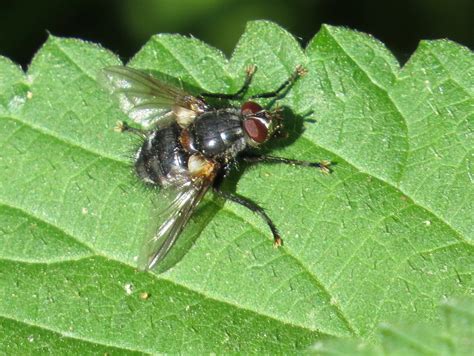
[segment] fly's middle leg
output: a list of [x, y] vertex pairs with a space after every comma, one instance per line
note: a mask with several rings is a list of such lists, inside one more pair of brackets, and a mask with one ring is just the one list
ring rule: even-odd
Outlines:
[[298, 160], [272, 156], [262, 155], [246, 155], [242, 157], [243, 161], [251, 163], [268, 163], [273, 164], [277, 163], [282, 164], [287, 164], [296, 166], [311, 167], [320, 169], [323, 174], [327, 174], [331, 173], [331, 162], [325, 160], [318, 162], [313, 162]]
[[220, 188], [215, 186], [213, 189], [216, 194], [224, 199], [229, 200], [245, 207], [260, 216], [266, 223], [270, 229], [272, 233], [274, 241], [274, 246], [277, 247], [282, 246], [283, 242], [277, 228], [271, 219], [266, 213], [262, 207], [257, 204], [235, 194], [230, 193], [222, 191]]

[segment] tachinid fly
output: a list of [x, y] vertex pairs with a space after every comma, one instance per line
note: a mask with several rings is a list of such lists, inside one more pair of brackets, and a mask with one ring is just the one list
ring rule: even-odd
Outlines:
[[[218, 195], [244, 206], [260, 216], [269, 227], [273, 235], [275, 246], [281, 246], [282, 240], [274, 223], [260, 206], [240, 196], [221, 190], [221, 184], [236, 160], [254, 163], [281, 163], [319, 168], [323, 173], [329, 173], [329, 161], [310, 162], [250, 153], [270, 139], [281, 127], [281, 119], [277, 110], [269, 110], [252, 101], [246, 101], [239, 107], [216, 108], [206, 102], [205, 97], [232, 100], [242, 99], [251, 82], [256, 66], [249, 67], [246, 72], [246, 78], [240, 90], [233, 94], [204, 93], [199, 96], [194, 96], [178, 88], [169, 85], [153, 77], [146, 72], [122, 66], [114, 66], [103, 69], [103, 80], [112, 93], [118, 98], [121, 109], [135, 122], [141, 125], [141, 129], [133, 128], [122, 122], [119, 126], [120, 131], [132, 132], [143, 137], [143, 143], [136, 153], [134, 165], [137, 175], [145, 182], [165, 189], [171, 197], [163, 222], [156, 232], [145, 244], [139, 258], [139, 268], [150, 269], [160, 262], [174, 245], [201, 200], [210, 188]], [[279, 95], [304, 73], [303, 67], [297, 67], [293, 74], [275, 91], [251, 96], [250, 100], [261, 98], [274, 98]]]

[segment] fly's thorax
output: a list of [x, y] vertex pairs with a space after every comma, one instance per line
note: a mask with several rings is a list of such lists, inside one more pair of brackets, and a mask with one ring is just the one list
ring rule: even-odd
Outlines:
[[224, 158], [235, 157], [238, 153], [246, 148], [246, 142], [242, 125], [242, 116], [239, 110], [232, 108], [227, 109], [215, 110], [204, 113], [196, 118], [192, 124], [188, 127], [189, 135], [187, 142], [192, 142], [193, 147], [199, 152], [206, 157], [215, 158]]

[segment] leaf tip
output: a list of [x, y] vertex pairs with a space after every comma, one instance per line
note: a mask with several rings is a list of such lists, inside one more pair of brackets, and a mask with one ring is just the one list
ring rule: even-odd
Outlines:
[[269, 20], [251, 20], [246, 23], [244, 34], [247, 32], [256, 32], [264, 30], [269, 31], [277, 31], [290, 34], [292, 36], [286, 29], [274, 22]]
[[59, 41], [60, 41], [61, 37], [57, 36], [53, 34], [49, 31], [47, 31], [47, 38], [45, 42], [48, 43], [55, 43]]

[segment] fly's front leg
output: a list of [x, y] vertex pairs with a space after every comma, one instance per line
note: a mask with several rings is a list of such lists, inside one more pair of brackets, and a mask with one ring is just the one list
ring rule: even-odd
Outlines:
[[330, 167], [332, 162], [324, 160], [319, 162], [313, 162], [298, 160], [291, 159], [280, 157], [271, 156], [263, 155], [246, 155], [242, 157], [243, 161], [251, 163], [268, 163], [273, 164], [277, 163], [284, 164], [294, 165], [306, 167], [312, 167], [320, 169], [322, 173], [327, 174], [331, 173]]
[[119, 133], [125, 132], [129, 132], [145, 139], [147, 136], [147, 131], [131, 127], [126, 122], [122, 121], [118, 121], [114, 129], [117, 132], [121, 132]]
[[274, 223], [266, 213], [263, 208], [256, 204], [244, 198], [234, 194], [222, 191], [218, 186], [214, 186], [214, 192], [219, 196], [224, 199], [229, 200], [233, 202], [243, 206], [260, 216], [266, 223], [270, 229], [272, 233], [274, 241], [274, 246], [277, 247], [282, 246], [283, 242], [277, 229]]
[[256, 70], [256, 66], [254, 65], [250, 65], [250, 66], [246, 68], [246, 77], [244, 83], [240, 89], [235, 93], [231, 94], [217, 93], [202, 93], [201, 96], [206, 97], [216, 98], [219, 99], [236, 100], [241, 98], [243, 94], [247, 91], [250, 84], [252, 80], [254, 74]]
[[251, 99], [260, 98], [273, 98], [279, 96], [284, 90], [290, 86], [300, 77], [306, 74], [307, 70], [300, 65], [295, 69], [295, 70], [292, 75], [275, 90], [270, 92], [258, 94], [254, 95], [250, 97]]

